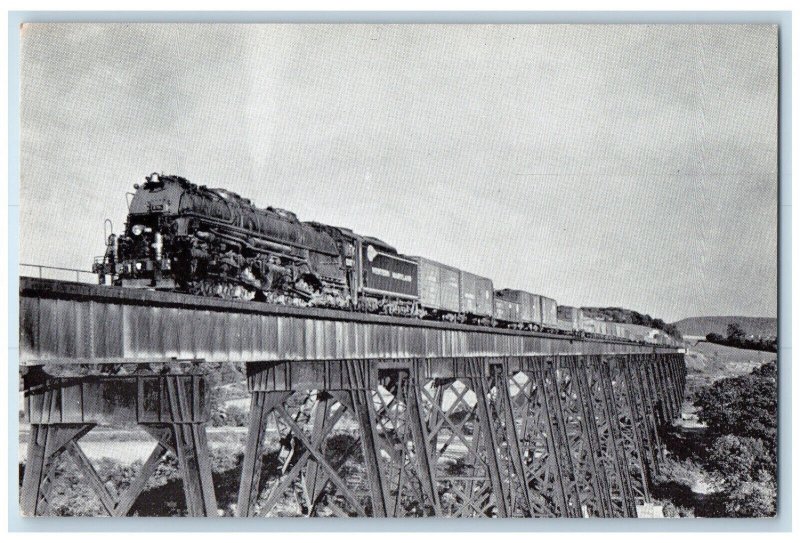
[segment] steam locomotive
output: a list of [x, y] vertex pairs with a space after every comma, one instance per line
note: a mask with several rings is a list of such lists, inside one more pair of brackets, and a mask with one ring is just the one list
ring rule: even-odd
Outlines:
[[567, 334], [618, 337], [627, 337], [612, 326], [599, 326], [582, 316], [580, 310], [558, 306], [554, 299], [518, 290], [495, 290], [492, 280], [422, 257], [404, 255], [385, 242], [347, 229], [313, 222], [301, 222], [293, 212], [273, 207], [258, 208], [249, 200], [227, 190], [196, 185], [179, 176], [152, 173], [141, 186], [135, 185], [123, 234], [109, 233], [105, 254], [96, 258], [93, 267], [101, 284], [182, 292], [199, 295], [310, 307], [323, 307], [415, 318], [423, 318]]

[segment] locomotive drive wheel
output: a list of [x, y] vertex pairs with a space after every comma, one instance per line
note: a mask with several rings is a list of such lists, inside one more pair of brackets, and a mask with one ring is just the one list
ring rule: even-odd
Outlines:
[[255, 292], [240, 285], [224, 282], [198, 281], [193, 284], [191, 290], [192, 294], [208, 297], [215, 297], [225, 299], [238, 299], [248, 301], [255, 299]]

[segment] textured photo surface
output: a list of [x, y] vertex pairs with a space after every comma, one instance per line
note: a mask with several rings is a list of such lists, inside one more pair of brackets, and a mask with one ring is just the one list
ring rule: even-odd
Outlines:
[[20, 333], [19, 502], [24, 516], [501, 517], [772, 517], [777, 507], [778, 27], [771, 25], [665, 25], [89, 24], [26, 24], [21, 27]]

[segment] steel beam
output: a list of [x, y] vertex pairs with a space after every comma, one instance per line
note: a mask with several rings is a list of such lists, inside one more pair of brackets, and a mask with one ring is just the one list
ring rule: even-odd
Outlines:
[[[297, 500], [299, 514], [353, 516], [635, 516], [637, 500], [647, 501], [662, 449], [660, 432], [679, 412], [685, 372], [681, 354], [633, 353], [546, 355], [349, 358], [264, 361], [247, 364], [251, 412], [237, 504], [238, 515], [272, 514], [276, 506]], [[82, 375], [53, 378], [36, 366], [26, 377], [26, 412], [33, 422], [21, 503], [24, 514], [45, 515], [54, 462], [65, 452], [72, 458], [110, 516], [128, 515], [152, 471], [169, 450], [178, 458], [189, 516], [216, 515], [216, 505], [205, 433], [207, 388], [202, 373], [159, 373], [112, 376]], [[159, 443], [127, 493], [117, 494], [106, 487], [77, 442], [94, 424], [123, 421], [143, 425]], [[281, 341], [309, 346], [318, 343], [317, 323], [305, 323], [308, 328], [300, 337], [291, 326], [278, 333]], [[277, 475], [270, 475], [262, 497], [260, 480], [267, 441], [282, 465]], [[400, 338], [378, 328], [366, 341], [387, 352], [398, 350]], [[447, 345], [438, 338], [435, 350], [470, 353], [470, 347]], [[75, 409], [75, 398], [92, 399]], [[333, 437], [339, 440], [335, 448], [328, 447]], [[266, 430], [273, 418], [276, 432]]]
[[416, 469], [421, 481], [422, 503], [427, 503], [432, 509], [433, 516], [441, 516], [441, 508], [439, 494], [436, 482], [435, 466], [430, 448], [430, 439], [427, 425], [424, 419], [421, 402], [419, 384], [415, 369], [411, 370], [408, 379], [403, 380], [401, 384], [401, 399], [407, 407], [408, 424], [410, 425], [414, 450], [414, 457], [416, 461]]
[[625, 443], [625, 451], [636, 476], [631, 482], [633, 487], [637, 492], [637, 497], [643, 502], [650, 502], [650, 495], [651, 475], [654, 471], [655, 458], [654, 452], [648, 445], [646, 434], [645, 418], [639, 410], [639, 404], [627, 365], [627, 361], [617, 357], [609, 371], [613, 376], [608, 376], [612, 383], [612, 389], [619, 419], [622, 436]]
[[579, 486], [579, 473], [576, 467], [567, 426], [564, 404], [561, 394], [559, 383], [558, 370], [553, 360], [547, 360], [544, 367], [540, 371], [538, 379], [543, 389], [554, 446], [562, 490], [566, 503], [567, 511], [564, 516], [577, 517], [584, 517], [584, 498]]
[[20, 360], [22, 365], [61, 364], [114, 364], [192, 359], [213, 362], [262, 363], [266, 361], [293, 361], [304, 370], [311, 367], [311, 362], [346, 360], [431, 359], [513, 356], [541, 356], [555, 354], [621, 354], [675, 351], [671, 349], [612, 339], [599, 340], [543, 333], [313, 308], [301, 308], [262, 303], [225, 300], [190, 295], [22, 278], [20, 284]]

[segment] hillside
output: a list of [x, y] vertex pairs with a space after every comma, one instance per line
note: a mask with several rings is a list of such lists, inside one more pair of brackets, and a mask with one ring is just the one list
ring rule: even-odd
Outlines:
[[726, 336], [728, 324], [736, 322], [741, 326], [746, 335], [753, 335], [765, 337], [777, 336], [777, 319], [766, 317], [709, 316], [710, 317], [693, 317], [680, 320], [672, 324], [685, 336], [705, 336], [710, 333], [714, 333]]
[[749, 373], [752, 369], [777, 358], [775, 353], [733, 348], [728, 346], [713, 344], [703, 340], [694, 344], [690, 343], [687, 347], [685, 359], [687, 367], [687, 385], [686, 396], [691, 399], [698, 390], [711, 384], [717, 380], [728, 377], [733, 377]]

